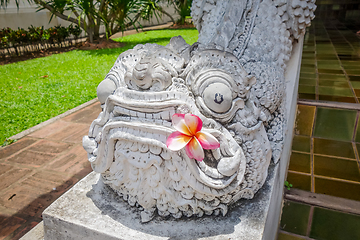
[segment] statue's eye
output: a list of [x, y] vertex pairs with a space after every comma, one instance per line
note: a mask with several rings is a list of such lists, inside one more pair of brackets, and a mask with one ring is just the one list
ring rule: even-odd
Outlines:
[[224, 113], [228, 111], [231, 107], [232, 103], [232, 92], [230, 88], [226, 85], [222, 83], [211, 83], [210, 85], [205, 88], [202, 94], [202, 97], [204, 102], [209, 109], [217, 113]]

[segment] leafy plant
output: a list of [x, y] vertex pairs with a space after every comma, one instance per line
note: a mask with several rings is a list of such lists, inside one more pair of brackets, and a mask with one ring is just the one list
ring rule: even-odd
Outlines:
[[39, 42], [41, 41], [43, 32], [44, 32], [43, 27], [34, 27], [32, 24], [28, 29], [28, 34], [31, 42]]
[[291, 184], [287, 181], [286, 180], [284, 184], [288, 191], [289, 190], [294, 186]]
[[186, 17], [191, 15], [190, 14], [191, 10], [189, 9], [191, 8], [192, 0], [168, 0], [169, 3], [173, 3], [172, 4], [175, 8], [175, 9], [180, 16], [180, 19], [176, 22], [179, 24], [185, 24]]
[[10, 28], [5, 28], [0, 31], [0, 47], [6, 48], [11, 47], [15, 47], [22, 44], [37, 44], [42, 42], [47, 43], [59, 43], [63, 42], [67, 38], [68, 38], [72, 35], [76, 38], [78, 38], [82, 31], [78, 26], [71, 25], [67, 28], [60, 26], [52, 27], [48, 29], [44, 29], [44, 27], [34, 27], [32, 24], [27, 30], [20, 28], [17, 30], [13, 30]]
[[13, 143], [17, 141], [17, 140], [6, 138], [8, 139], [5, 139], [1, 146], [2, 147], [4, 147]]
[[69, 33], [75, 37], [76, 38], [78, 38], [80, 35], [82, 31], [78, 25], [75, 25], [75, 27], [72, 23], [71, 25], [69, 25], [68, 29]]
[[[139, 20], [143, 19], [148, 20], [153, 16], [160, 17], [159, 13], [164, 13], [172, 18], [172, 16], [165, 12], [159, 5], [160, 0], [27, 0], [28, 2], [38, 4], [38, 11], [47, 10], [51, 12], [50, 21], [55, 16], [72, 23], [83, 29], [88, 35], [90, 43], [99, 38], [99, 31], [101, 26], [105, 26], [106, 37], [109, 36], [113, 33], [124, 30], [131, 26], [140, 27]], [[0, 5], [5, 8], [9, 0], [0, 0]], [[19, 0], [15, 0], [17, 6]]]

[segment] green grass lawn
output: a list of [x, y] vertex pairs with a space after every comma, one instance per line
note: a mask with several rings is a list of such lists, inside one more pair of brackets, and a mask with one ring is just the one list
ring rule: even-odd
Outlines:
[[6, 65], [0, 66], [0, 145], [4, 142], [5, 139], [69, 110], [96, 97], [96, 87], [103, 79], [114, 63], [119, 54], [133, 47], [137, 44], [152, 43], [156, 43], [162, 45], [166, 45], [172, 36], [182, 35], [189, 45], [197, 41], [198, 33], [196, 29], [168, 30], [162, 30], [150, 31], [115, 39], [118, 41], [126, 43], [126, 46], [121, 48], [97, 50], [89, 50], [85, 51], [79, 50], [49, 56]]

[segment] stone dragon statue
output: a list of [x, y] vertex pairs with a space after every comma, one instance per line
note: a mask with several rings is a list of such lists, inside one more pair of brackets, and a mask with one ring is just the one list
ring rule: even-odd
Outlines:
[[[306, 28], [314, 17], [315, 0], [193, 0], [192, 9], [192, 19], [199, 32], [198, 42], [190, 46], [180, 36], [172, 38], [166, 47], [153, 44], [138, 45], [120, 55], [112, 68], [103, 81], [99, 84], [97, 92], [103, 110], [90, 127], [89, 134], [83, 138], [83, 144], [94, 171], [101, 173], [102, 181], [132, 206], [137, 206], [141, 213], [141, 221], [146, 222], [151, 220], [156, 212], [161, 216], [171, 216], [175, 218], [195, 216], [226, 214], [230, 205], [240, 199], [251, 199], [265, 182], [271, 158], [275, 165], [280, 158], [284, 136], [283, 128], [285, 124], [283, 101], [285, 93], [284, 71], [291, 55], [293, 42], [303, 36]], [[169, 150], [166, 144], [167, 139], [175, 130], [172, 124], [172, 116], [177, 113], [182, 114], [190, 113], [199, 117], [203, 123], [203, 130], [217, 139], [220, 144], [220, 148], [204, 150], [204, 161], [197, 161], [188, 156], [185, 149], [177, 151]]]

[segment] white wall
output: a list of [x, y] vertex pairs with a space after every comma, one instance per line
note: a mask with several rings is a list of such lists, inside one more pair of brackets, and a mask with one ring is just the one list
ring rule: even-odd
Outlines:
[[[49, 11], [45, 10], [39, 11], [41, 12], [36, 12], [37, 8], [35, 4], [31, 5], [25, 0], [19, 0], [19, 9], [17, 8], [14, 0], [10, 0], [8, 5], [6, 9], [0, 8], [0, 29], [7, 27], [9, 27], [13, 29], [17, 29], [18, 27], [26, 29], [32, 25], [36, 27], [44, 26], [45, 29], [50, 27], [59, 25], [63, 26], [67, 26], [71, 23], [69, 22], [54, 16], [50, 24], [49, 21], [51, 15]], [[148, 26], [155, 25], [159, 24], [155, 17], [150, 22], [146, 22], [142, 21], [141, 24], [144, 26]], [[173, 8], [165, 7], [166, 11], [170, 13], [176, 20], [178, 14], [175, 14], [175, 10]], [[162, 19], [160, 19], [160, 23], [165, 23], [170, 21], [170, 18], [165, 15], [164, 14]]]
[[50, 24], [49, 21], [51, 15], [48, 11], [44, 11], [36, 12], [37, 8], [36, 5], [31, 5], [25, 0], [19, 0], [19, 10], [16, 6], [15, 1], [10, 0], [6, 9], [0, 8], [0, 28], [9, 27], [13, 29], [17, 29], [18, 27], [27, 29], [28, 27], [32, 25], [36, 27], [43, 26], [46, 28], [48, 28], [52, 26], [56, 26], [60, 24], [65, 26], [69, 25], [62, 22], [59, 22], [58, 18], [54, 17]]

